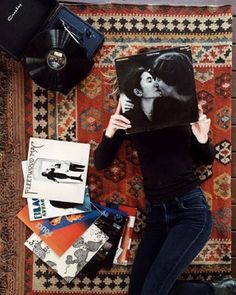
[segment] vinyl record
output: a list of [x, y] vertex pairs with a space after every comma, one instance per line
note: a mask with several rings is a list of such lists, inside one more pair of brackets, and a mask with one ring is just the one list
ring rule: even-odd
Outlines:
[[30, 42], [25, 54], [25, 65], [32, 79], [39, 85], [46, 89], [66, 93], [80, 81], [86, 77], [93, 65], [93, 61], [87, 58], [86, 49], [74, 40], [69, 33], [64, 30], [53, 30], [55, 29], [41, 32]]

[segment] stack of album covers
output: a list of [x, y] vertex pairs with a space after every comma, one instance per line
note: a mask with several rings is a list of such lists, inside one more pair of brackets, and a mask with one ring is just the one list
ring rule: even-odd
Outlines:
[[[23, 197], [27, 198], [27, 205], [16, 216], [34, 232], [25, 243], [27, 247], [51, 267], [69, 283], [75, 276], [96, 253], [108, 238], [94, 223], [103, 214], [93, 206], [90, 200], [89, 191], [86, 183], [90, 144], [66, 142], [46, 139], [30, 138], [28, 156], [26, 161], [22, 161], [22, 167], [24, 178], [24, 184]], [[84, 253], [83, 257], [78, 253]]]
[[45, 219], [32, 221], [29, 220], [29, 212], [27, 204], [16, 216], [23, 222], [47, 244], [50, 248], [56, 252], [56, 254], [61, 255], [89, 228], [101, 214], [98, 210], [94, 208], [91, 212], [70, 215], [66, 216], [62, 216], [54, 217], [49, 219]]
[[[89, 212], [45, 219], [30, 221], [28, 206], [25, 206], [16, 216], [34, 232], [25, 242], [25, 246], [30, 249], [33, 253], [47, 264], [63, 278], [67, 282], [71, 282], [77, 274], [81, 271], [90, 278], [95, 276], [101, 268], [110, 269], [114, 264], [129, 265], [127, 252], [128, 252], [130, 243], [121, 250], [122, 240], [127, 240], [127, 232], [129, 232], [128, 240], [131, 241], [132, 237], [129, 231], [125, 230], [130, 227], [130, 223], [132, 224], [133, 217], [136, 212], [136, 208], [134, 208], [122, 205], [118, 206], [119, 210], [109, 204], [109, 208], [100, 204], [91, 202], [92, 210]], [[123, 250], [123, 260], [119, 258], [121, 254]]]
[[69, 283], [76, 275], [90, 260], [105, 243], [109, 237], [100, 229], [95, 225], [95, 221], [103, 214], [91, 203], [91, 210], [86, 212], [68, 215], [54, 217], [42, 219], [30, 220], [29, 207], [27, 204], [16, 216], [29, 227], [34, 232], [25, 243], [25, 244], [34, 254], [40, 258]]
[[100, 205], [103, 206], [114, 209], [113, 210], [109, 212], [118, 212], [118, 214], [126, 215], [127, 219], [125, 224], [123, 228], [122, 234], [120, 237], [115, 254], [113, 253], [114, 258], [113, 263], [113, 264], [120, 265], [132, 265], [134, 257], [133, 252], [131, 249], [131, 243], [133, 238], [133, 234], [136, 216], [137, 212], [137, 208], [135, 207], [131, 207], [126, 205], [114, 203], [110, 203], [100, 202]]
[[[63, 278], [68, 282], [71, 282], [74, 278], [93, 257], [99, 250], [104, 244], [107, 240], [108, 236], [103, 232], [93, 223], [84, 233], [73, 242], [71, 246], [67, 248], [64, 252], [59, 255], [46, 243], [37, 235], [34, 232], [25, 243], [25, 244], [34, 254], [40, 258], [54, 270]], [[62, 240], [58, 237], [57, 242]], [[70, 229], [69, 232], [71, 232], [75, 229]], [[64, 235], [63, 239], [67, 239]]]
[[89, 189], [86, 183], [89, 155], [89, 145], [85, 144], [35, 138], [30, 138], [27, 161], [22, 161], [22, 169], [24, 177], [24, 186], [23, 197], [27, 198], [27, 205], [16, 215], [34, 233], [25, 241], [25, 246], [46, 263], [67, 282], [71, 282], [80, 271], [91, 277], [95, 276], [101, 268], [110, 269], [114, 263], [124, 265], [130, 264], [128, 254], [132, 237], [132, 230], [136, 213], [136, 209], [127, 206], [93, 202], [90, 200]]
[[[128, 254], [132, 238], [132, 231], [128, 231], [127, 232], [127, 227], [130, 228], [132, 223], [134, 222], [137, 209], [135, 208], [123, 205], [119, 205], [110, 203], [95, 203], [96, 207], [103, 212], [101, 217], [95, 221], [95, 225], [103, 231], [109, 238], [96, 254], [84, 268], [83, 272], [90, 277], [95, 277], [100, 268], [104, 268], [109, 270], [115, 264], [124, 265], [128, 265], [132, 264]], [[127, 236], [128, 232], [129, 232], [128, 243], [122, 243], [121, 241], [127, 240]], [[123, 252], [122, 258], [119, 256]], [[123, 245], [123, 249], [121, 250], [121, 245]]]
[[131, 248], [131, 243], [132, 241], [135, 222], [137, 212], [137, 208], [123, 205], [118, 205], [117, 207], [118, 209], [127, 213], [128, 220], [124, 227], [122, 235], [119, 241], [118, 247], [115, 255], [113, 263], [119, 265], [132, 265], [134, 257]]

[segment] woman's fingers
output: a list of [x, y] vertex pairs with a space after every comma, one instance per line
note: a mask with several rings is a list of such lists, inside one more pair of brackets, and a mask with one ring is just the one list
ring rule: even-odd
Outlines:
[[125, 124], [130, 125], [130, 121], [125, 117], [123, 115], [117, 114], [115, 112], [115, 114], [111, 116], [111, 121], [114, 122], [120, 122]]
[[123, 108], [123, 112], [127, 112], [134, 108], [134, 104], [132, 103], [127, 102], [124, 106]]
[[204, 113], [203, 108], [203, 107], [206, 103], [206, 101], [205, 100], [201, 100], [198, 102], [198, 106], [199, 116], [200, 118], [202, 114], [203, 116], [203, 111]]
[[117, 129], [121, 129], [125, 130], [131, 127], [131, 125], [129, 125], [121, 123], [114, 123], [114, 125], [113, 126]]
[[120, 114], [121, 110], [121, 102], [122, 101], [118, 100], [118, 104], [116, 109], [115, 114]]
[[130, 128], [131, 128], [131, 126], [130, 122], [127, 118], [120, 114], [121, 110], [121, 103], [119, 99], [118, 104], [115, 113], [112, 115], [111, 116], [108, 125], [106, 129], [105, 135], [110, 138], [114, 136], [115, 132], [119, 129], [123, 129], [124, 130]]
[[207, 116], [206, 115], [202, 113], [199, 117], [199, 121], [202, 121], [207, 119]]
[[209, 118], [207, 119], [206, 119], [204, 123], [209, 127], [210, 127], [211, 123], [211, 119]]
[[134, 108], [134, 104], [132, 103], [131, 99], [130, 99], [123, 93], [120, 94], [120, 99], [119, 99], [121, 103], [122, 111], [123, 113], [127, 112], [132, 109]]

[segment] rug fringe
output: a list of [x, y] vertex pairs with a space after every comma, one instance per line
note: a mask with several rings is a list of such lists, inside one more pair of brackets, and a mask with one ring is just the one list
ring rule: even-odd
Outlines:
[[9, 85], [8, 80], [9, 82], [10, 76], [8, 69], [7, 71], [6, 63], [1, 61], [0, 62], [0, 70], [1, 68], [0, 75], [0, 151], [4, 150], [5, 145], [8, 141], [8, 131], [6, 127], [7, 125], [7, 94], [9, 90]]

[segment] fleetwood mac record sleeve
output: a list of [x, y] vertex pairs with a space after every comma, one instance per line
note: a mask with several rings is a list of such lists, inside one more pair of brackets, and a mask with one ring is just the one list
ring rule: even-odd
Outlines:
[[36, 138], [30, 138], [26, 170], [26, 174], [24, 182], [23, 197], [26, 198], [33, 198], [78, 203], [82, 204], [84, 201], [85, 188], [87, 175], [90, 145], [85, 143], [78, 143]]

